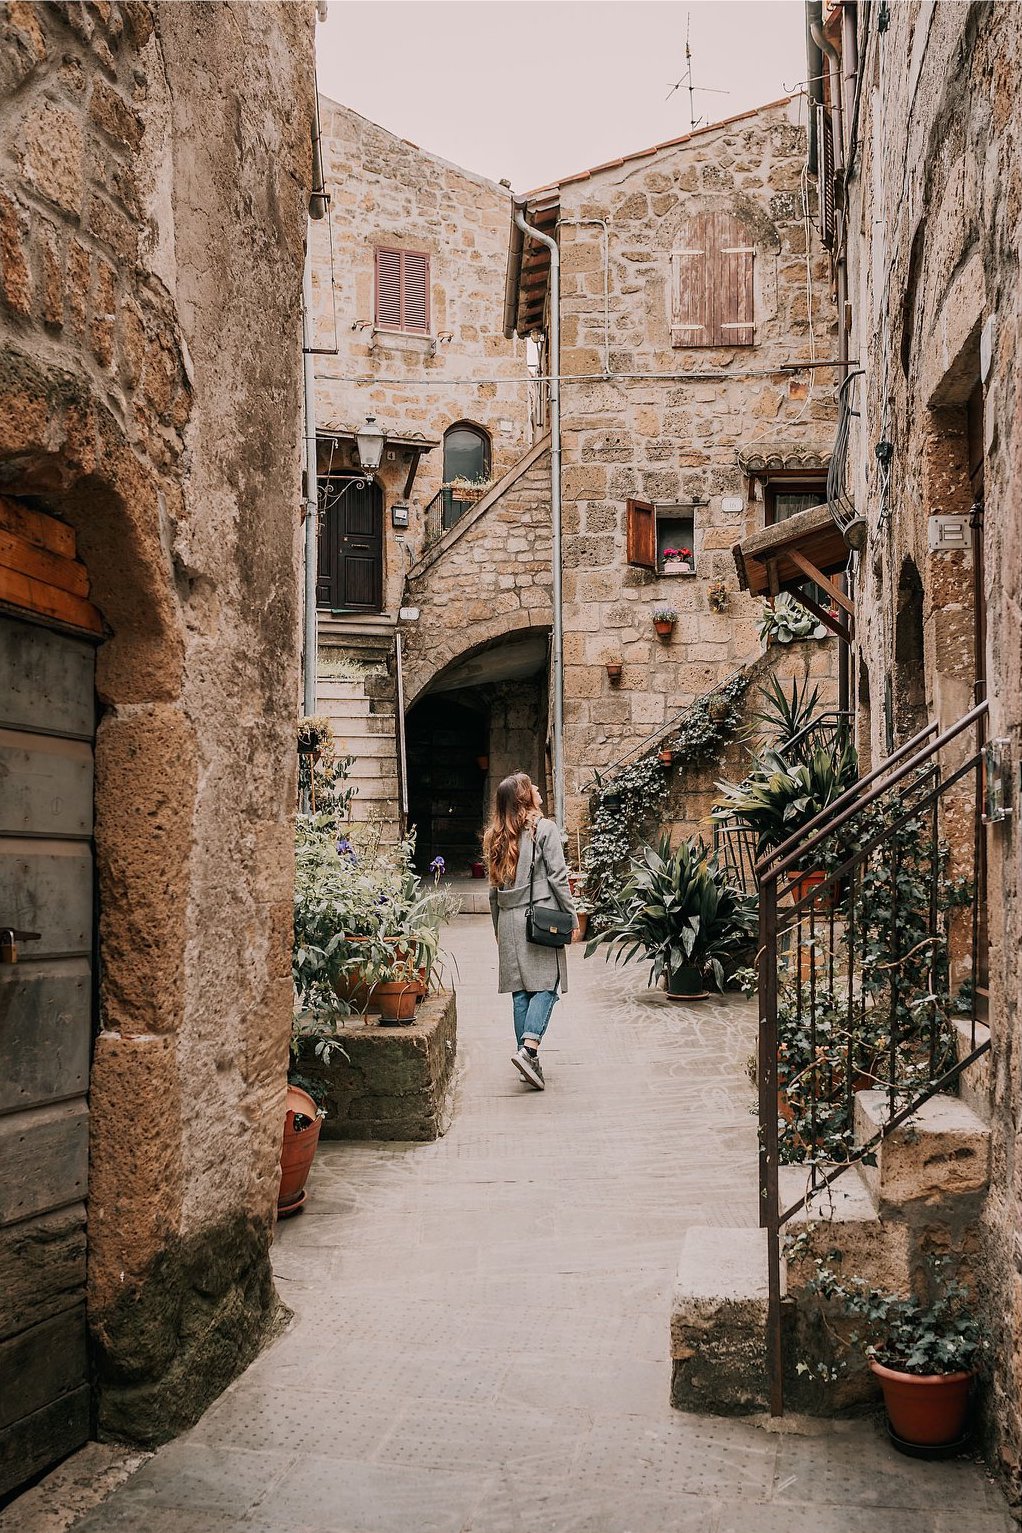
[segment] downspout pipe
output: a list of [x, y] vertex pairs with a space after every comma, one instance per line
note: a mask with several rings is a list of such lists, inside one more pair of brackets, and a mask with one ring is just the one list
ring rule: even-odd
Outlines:
[[304, 588], [303, 711], [307, 717], [316, 713], [318, 643], [316, 593], [318, 566], [318, 500], [315, 391], [312, 321], [312, 275], [313, 221], [321, 220], [328, 212], [329, 198], [325, 188], [322, 158], [318, 84], [314, 79], [314, 113], [312, 131], [312, 190], [310, 195], [302, 294], [302, 316], [305, 436], [303, 500], [304, 504]]
[[515, 197], [514, 202], [514, 222], [522, 234], [547, 247], [550, 254], [550, 311], [548, 368], [550, 383], [552, 566], [552, 750], [554, 805], [553, 817], [561, 831], [565, 831], [565, 786], [563, 740], [563, 653], [561, 458], [560, 358], [560, 268], [558, 243], [555, 239], [527, 223], [524, 212], [528, 199]]

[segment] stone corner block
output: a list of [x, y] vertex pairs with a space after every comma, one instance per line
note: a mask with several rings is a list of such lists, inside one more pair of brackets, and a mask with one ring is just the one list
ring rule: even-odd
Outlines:
[[747, 1414], [767, 1409], [766, 1358], [767, 1270], [765, 1231], [757, 1228], [733, 1229], [694, 1227], [687, 1232], [676, 1279], [671, 1312], [672, 1404], [678, 1409], [722, 1415]]
[[[862, 1166], [864, 1178], [879, 1212], [915, 1204], [933, 1205], [947, 1199], [982, 1196], [988, 1185], [990, 1157], [990, 1129], [967, 1103], [956, 1097], [939, 1095], [930, 1099], [876, 1148], [876, 1166]], [[855, 1113], [855, 1139], [860, 1145], [879, 1131], [887, 1114], [887, 1096], [883, 1091], [856, 1092]]]

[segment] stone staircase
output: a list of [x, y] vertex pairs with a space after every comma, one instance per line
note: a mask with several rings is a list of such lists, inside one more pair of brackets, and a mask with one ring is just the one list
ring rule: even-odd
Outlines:
[[[397, 700], [392, 637], [384, 632], [345, 633], [343, 644], [320, 644], [320, 674], [317, 680], [317, 712], [330, 719], [338, 752], [355, 758], [347, 782], [357, 790], [351, 805], [352, 825], [379, 827], [381, 846], [393, 846], [399, 839], [400, 829], [396, 710]], [[343, 669], [346, 663], [354, 673], [349, 680], [329, 675], [331, 669]]]
[[[833, 1367], [842, 1352], [834, 1337], [844, 1323], [804, 1290], [818, 1257], [830, 1262], [840, 1252], [840, 1272], [864, 1277], [871, 1285], [908, 1295], [928, 1255], [948, 1253], [956, 1256], [959, 1272], [967, 1281], [979, 1256], [976, 1232], [990, 1168], [990, 1073], [987, 1053], [961, 1079], [960, 1096], [933, 1096], [876, 1148], [875, 1165], [859, 1164], [845, 1172], [782, 1228], [782, 1237], [799, 1237], [792, 1259], [782, 1265], [782, 1316], [785, 1410], [826, 1416], [877, 1397], [873, 1376], [864, 1368], [842, 1371], [829, 1380], [820, 1380], [818, 1366]], [[728, 1415], [767, 1411], [767, 1259], [765, 1230], [694, 1227], [687, 1232], [679, 1265], [671, 1315], [672, 1403], [684, 1411]], [[855, 1142], [860, 1146], [872, 1138], [883, 1120], [886, 1097], [881, 1091], [856, 1093]], [[806, 1167], [781, 1166], [779, 1194], [782, 1211], [798, 1201], [806, 1189]], [[956, 1023], [960, 1060], [970, 1052], [970, 1024]], [[989, 1034], [978, 1027], [978, 1042]]]

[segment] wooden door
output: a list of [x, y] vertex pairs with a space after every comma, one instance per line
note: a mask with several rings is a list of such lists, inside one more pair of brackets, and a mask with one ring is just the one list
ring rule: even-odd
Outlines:
[[93, 1013], [94, 904], [92, 839], [94, 706], [94, 650], [93, 643], [0, 613], [0, 915], [0, 927], [40, 933], [38, 939], [17, 942], [17, 962], [0, 965], [0, 1495], [80, 1446], [90, 1435], [85, 1298], [88, 1153], [88, 1089]]
[[350, 478], [331, 478], [320, 480], [320, 522], [317, 606], [333, 611], [378, 612], [382, 609], [383, 573], [383, 524], [381, 491], [376, 484], [360, 485]]

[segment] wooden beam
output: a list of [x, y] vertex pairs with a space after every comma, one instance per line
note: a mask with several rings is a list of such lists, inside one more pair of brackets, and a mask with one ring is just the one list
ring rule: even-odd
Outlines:
[[780, 585], [778, 575], [776, 559], [768, 559], [766, 562], [766, 567], [768, 586], [771, 596], [776, 597], [780, 592]]
[[417, 470], [423, 449], [419, 448], [412, 448], [408, 473], [403, 492], [403, 499], [407, 500], [411, 495]]
[[89, 595], [89, 581], [85, 566], [76, 560], [52, 552], [15, 534], [0, 529], [0, 567], [15, 571], [82, 597]]
[[825, 625], [848, 645], [852, 644], [852, 637], [851, 626], [844, 625], [837, 616], [821, 606], [812, 598], [805, 593], [800, 591], [795, 598]]
[[830, 594], [833, 600], [848, 613], [851, 618], [855, 616], [855, 606], [833, 581], [826, 576], [808, 559], [796, 549], [790, 548], [787, 552], [790, 559], [801, 571]]

